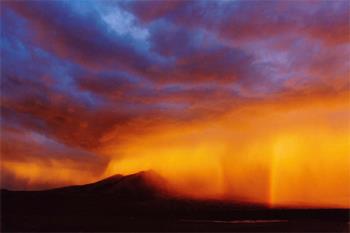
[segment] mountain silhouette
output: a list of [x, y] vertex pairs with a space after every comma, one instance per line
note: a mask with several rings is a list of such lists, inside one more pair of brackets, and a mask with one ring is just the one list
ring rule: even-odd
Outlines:
[[125, 200], [143, 200], [167, 198], [173, 196], [170, 187], [165, 179], [155, 172], [151, 170], [147, 171], [142, 171], [134, 174], [128, 175], [119, 175], [121, 174], [114, 175], [93, 183], [82, 185], [77, 185], [41, 191], [37, 191], [44, 194], [69, 195], [81, 195], [88, 196], [95, 195], [106, 196], [106, 195]]
[[218, 200], [202, 200], [190, 199], [183, 196], [175, 195], [164, 178], [152, 171], [146, 171], [128, 175], [115, 175], [90, 184], [71, 186], [40, 191], [17, 191], [1, 190], [1, 231], [24, 232], [106, 232], [127, 231], [172, 232], [227, 231], [231, 232], [238, 231], [268, 232], [275, 231], [283, 232], [290, 231], [319, 231], [344, 232], [348, 229], [349, 209], [272, 209], [259, 205], [249, 205], [237, 202]]

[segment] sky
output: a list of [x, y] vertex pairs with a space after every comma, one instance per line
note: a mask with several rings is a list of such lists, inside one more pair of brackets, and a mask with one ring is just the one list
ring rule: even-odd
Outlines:
[[164, 177], [180, 194], [198, 198], [219, 198], [287, 206], [350, 207], [350, 42], [350, 2], [345, 0], [313, 1], [225, 1], [78, 1], [1, 1], [1, 188], [31, 190], [92, 182], [117, 173], [128, 174], [145, 170], [154, 170]]

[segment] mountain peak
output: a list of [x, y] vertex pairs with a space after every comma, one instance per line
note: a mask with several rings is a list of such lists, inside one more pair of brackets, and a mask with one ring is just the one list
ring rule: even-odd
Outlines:
[[123, 175], [117, 174], [93, 183], [82, 185], [66, 187], [50, 190], [50, 192], [58, 192], [61, 194], [72, 194], [91, 195], [98, 194], [114, 196], [117, 198], [129, 200], [143, 200], [156, 198], [160, 198], [169, 196], [169, 187], [165, 179], [153, 170], [143, 171], [132, 174], [127, 175]]

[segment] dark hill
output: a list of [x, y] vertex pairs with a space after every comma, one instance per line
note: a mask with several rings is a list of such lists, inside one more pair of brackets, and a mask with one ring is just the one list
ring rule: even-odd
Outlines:
[[71, 186], [43, 191], [41, 193], [49, 194], [70, 195], [85, 195], [83, 196], [100, 195], [104, 196], [108, 195], [125, 200], [125, 199], [134, 200], [145, 200], [169, 197], [171, 196], [169, 186], [166, 180], [153, 171], [143, 171], [141, 172], [124, 176], [118, 174], [93, 183], [82, 185]]
[[1, 231], [36, 232], [80, 232], [87, 231], [91, 232], [140, 231], [196, 231], [212, 231], [216, 232], [223, 231], [283, 232], [314, 231], [346, 232], [349, 228], [348, 222], [349, 218], [349, 209], [270, 209], [263, 206], [213, 200], [196, 200], [176, 197], [172, 194], [166, 181], [154, 172], [142, 172], [126, 176], [118, 175], [112, 176], [97, 182], [89, 184], [65, 187], [42, 191], [17, 191], [1, 190]]

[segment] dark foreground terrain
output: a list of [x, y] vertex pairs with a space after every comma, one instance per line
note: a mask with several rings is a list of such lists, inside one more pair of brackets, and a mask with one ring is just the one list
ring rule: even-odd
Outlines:
[[175, 198], [170, 196], [164, 187], [161, 189], [149, 182], [150, 177], [155, 175], [144, 172], [128, 176], [114, 176], [92, 184], [68, 187], [44, 191], [15, 191], [1, 190], [2, 207], [1, 222], [1, 231], [38, 232], [90, 231], [94, 232], [109, 231], [196, 231], [212, 231], [216, 232], [225, 231], [280, 232], [349, 232], [349, 210], [345, 209], [269, 209], [263, 206], [247, 205], [215, 201], [199, 201]]

